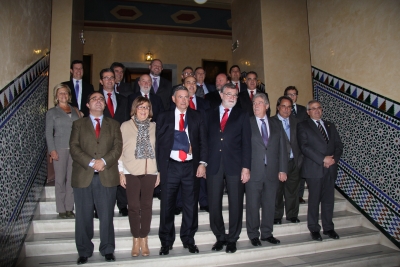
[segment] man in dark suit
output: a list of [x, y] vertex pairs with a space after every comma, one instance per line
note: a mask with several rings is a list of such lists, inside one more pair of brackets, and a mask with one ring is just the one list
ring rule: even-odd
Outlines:
[[114, 62], [110, 67], [114, 72], [115, 78], [115, 82], [114, 89], [116, 93], [124, 96], [127, 97], [134, 92], [133, 88], [130, 83], [123, 82], [125, 70], [125, 66], [121, 63], [117, 62]]
[[246, 84], [240, 81], [241, 73], [240, 67], [238, 65], [234, 65], [230, 67], [229, 73], [230, 79], [231, 81], [239, 91], [239, 93], [242, 92], [246, 91], [247, 87]]
[[302, 177], [306, 178], [309, 192], [308, 205], [307, 224], [313, 240], [322, 241], [320, 233], [321, 226], [318, 224], [319, 216], [319, 206], [321, 202], [321, 215], [323, 234], [327, 235], [331, 238], [338, 240], [339, 236], [334, 230], [334, 225], [332, 220], [334, 207], [334, 191], [335, 181], [337, 177], [337, 164], [343, 152], [343, 145], [339, 135], [334, 124], [328, 121], [321, 120], [322, 114], [322, 107], [320, 102], [313, 100], [307, 104], [307, 112], [310, 118], [297, 124], [297, 135], [298, 141], [301, 151], [304, 156], [301, 173]]
[[[173, 86], [172, 91], [174, 91], [176, 87], [182, 85], [184, 86], [183, 82], [185, 78], [190, 76], [191, 77], [195, 77], [195, 74], [192, 67], [188, 66], [187, 66], [182, 70], [181, 79], [182, 83], [177, 85]], [[197, 85], [196, 96], [203, 98], [205, 94], [203, 88], [202, 89], [199, 85], [198, 87]]]
[[228, 77], [225, 73], [221, 73], [217, 75], [216, 80], [216, 91], [211, 92], [205, 95], [205, 99], [210, 102], [210, 108], [213, 109], [219, 106], [220, 106], [221, 102], [220, 92], [223, 86], [229, 82]]
[[175, 239], [174, 211], [178, 189], [182, 187], [183, 214], [180, 232], [180, 237], [184, 248], [188, 248], [190, 253], [198, 253], [199, 251], [195, 243], [194, 236], [198, 228], [198, 210], [199, 182], [205, 175], [205, 169], [207, 165], [207, 150], [206, 129], [201, 114], [198, 112], [189, 108], [189, 95], [188, 91], [185, 87], [181, 86], [175, 90], [172, 100], [177, 105], [175, 110], [167, 111], [159, 115], [156, 130], [156, 153], [158, 168], [160, 173], [161, 195], [161, 204], [160, 217], [159, 236], [162, 246], [159, 253], [161, 255], [167, 255], [173, 246]]
[[[267, 99], [268, 99], [268, 94], [265, 92], [260, 91], [262, 90], [257, 89], [257, 82], [258, 82], [257, 78], [257, 73], [253, 71], [249, 71], [246, 76], [246, 83], [247, 89], [243, 91], [240, 92], [238, 98], [238, 104], [243, 110], [247, 111], [250, 115], [250, 116], [254, 115], [253, 110], [253, 104], [252, 100], [255, 94], [260, 93], [261, 93], [265, 94]], [[270, 111], [268, 108], [267, 115], [269, 118], [270, 116]]]
[[[222, 87], [220, 94], [222, 102], [220, 106], [214, 109], [210, 109], [208, 113], [208, 146], [209, 164], [207, 170], [207, 184], [210, 219], [210, 226], [218, 241], [213, 245], [212, 250], [220, 252], [226, 244], [226, 253], [232, 253], [236, 252], [236, 243], [241, 232], [243, 212], [244, 185], [250, 178], [251, 156], [251, 131], [248, 113], [235, 106], [237, 101], [238, 91], [234, 84], [228, 83]], [[222, 200], [224, 188], [224, 176], [226, 180], [226, 186], [228, 191], [229, 213], [229, 233], [225, 234], [225, 228], [222, 213]]]
[[[171, 82], [164, 78], [160, 76], [161, 73], [163, 69], [163, 65], [160, 59], [153, 59], [150, 64], [149, 67], [151, 80], [152, 82], [152, 86], [150, 92], [160, 97], [163, 103], [164, 109], [165, 110], [169, 110], [171, 101], [172, 91], [172, 87]], [[135, 81], [134, 86], [134, 91], [136, 92], [140, 92], [139, 79], [138, 77]]]
[[205, 78], [206, 74], [205, 70], [201, 67], [197, 67], [195, 70], [194, 75], [196, 79], [197, 82], [197, 86], [203, 89], [204, 93], [204, 95], [206, 95], [211, 92], [216, 91], [216, 89], [214, 85], [204, 83]]
[[117, 187], [119, 183], [118, 160], [122, 152], [122, 138], [120, 130], [120, 126], [118, 122], [103, 115], [103, 111], [106, 105], [104, 96], [98, 92], [92, 92], [87, 99], [87, 106], [91, 116], [74, 121], [70, 139], [70, 152], [73, 160], [72, 177], [71, 184], [73, 188], [74, 192], [76, 215], [75, 224], [75, 241], [79, 256], [77, 263], [82, 264], [86, 263], [89, 257], [91, 257], [94, 249], [94, 245], [91, 241], [94, 233], [93, 226], [93, 211], [95, 205], [98, 210], [98, 214], [100, 222], [100, 241], [99, 252], [104, 256], [106, 261], [115, 261], [114, 253], [115, 247], [115, 239], [113, 221], [114, 210]]
[[[99, 92], [103, 94], [105, 98], [106, 103], [106, 107], [104, 110], [104, 116], [118, 121], [120, 125], [129, 119], [127, 108], [127, 98], [120, 94], [117, 94], [114, 90], [115, 81], [114, 74], [113, 70], [111, 68], [107, 68], [100, 71], [100, 83], [102, 87]], [[126, 189], [119, 185], [118, 184], [116, 196], [119, 213], [123, 216], [128, 216]]]
[[[262, 241], [266, 241], [273, 244], [278, 244], [281, 242], [272, 235], [273, 229], [276, 193], [280, 181], [286, 181], [287, 165], [288, 160], [287, 156], [286, 144], [283, 129], [279, 121], [273, 120], [265, 116], [269, 107], [269, 102], [265, 94], [259, 93], [253, 96], [254, 116], [250, 117], [251, 133], [251, 145], [252, 149], [251, 162], [251, 179], [246, 185], [246, 226], [248, 236], [253, 246], [261, 246], [260, 237]], [[261, 224], [260, 221], [260, 208], [261, 210]]]
[[[308, 117], [307, 111], [305, 107], [301, 105], [297, 104], [298, 93], [298, 89], [294, 86], [289, 86], [284, 90], [284, 95], [289, 97], [293, 100], [293, 105], [292, 109], [291, 116], [296, 118], [298, 122], [305, 121]], [[305, 186], [305, 179], [301, 177], [298, 194], [300, 204], [305, 204], [305, 200], [303, 198]]]
[[83, 61], [79, 60], [75, 60], [71, 62], [70, 70], [71, 76], [71, 80], [63, 82], [65, 84], [71, 89], [71, 101], [72, 101], [71, 105], [77, 107], [83, 113], [85, 117], [89, 115], [89, 111], [86, 105], [86, 100], [89, 94], [95, 90], [92, 85], [83, 81], [82, 78], [84, 73], [83, 66]]
[[[288, 159], [288, 163], [287, 180], [284, 182], [279, 182], [279, 185], [276, 198], [275, 211], [274, 224], [281, 224], [285, 208], [286, 211], [286, 220], [292, 223], [299, 223], [298, 215], [299, 211], [299, 204], [298, 191], [300, 180], [300, 176], [299, 174], [302, 162], [302, 155], [297, 142], [297, 121], [294, 117], [290, 116], [292, 107], [292, 99], [286, 96], [281, 96], [277, 102], [277, 114], [270, 119], [278, 121], [282, 125], [285, 132], [284, 140], [285, 140]], [[282, 201], [284, 197], [285, 201]]]
[[164, 112], [164, 107], [162, 101], [162, 99], [157, 95], [151, 92], [152, 83], [151, 81], [151, 77], [146, 74], [142, 74], [139, 79], [138, 84], [140, 88], [140, 91], [130, 95], [128, 98], [128, 113], [130, 114], [132, 106], [133, 101], [139, 96], [147, 97], [150, 101], [152, 106], [152, 111], [153, 115], [152, 120], [156, 122], [159, 114], [163, 112]]

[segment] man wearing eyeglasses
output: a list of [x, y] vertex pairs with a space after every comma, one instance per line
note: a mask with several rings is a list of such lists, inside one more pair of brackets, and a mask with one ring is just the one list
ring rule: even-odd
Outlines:
[[85, 264], [92, 255], [94, 250], [94, 246], [91, 240], [94, 234], [93, 223], [93, 211], [96, 206], [100, 223], [100, 240], [99, 251], [106, 261], [115, 261], [114, 253], [115, 247], [115, 239], [113, 221], [114, 210], [117, 187], [119, 183], [118, 160], [122, 152], [122, 139], [119, 122], [104, 116], [103, 112], [106, 106], [105, 97], [99, 92], [94, 92], [88, 95], [86, 107], [87, 105], [90, 116], [74, 121], [70, 139], [70, 152], [73, 160], [72, 177], [71, 184], [73, 188], [74, 192], [76, 216], [75, 223], [75, 241], [79, 256], [77, 264]]
[[[242, 230], [244, 186], [250, 179], [251, 157], [251, 133], [249, 117], [248, 113], [236, 106], [238, 94], [238, 90], [233, 83], [228, 83], [223, 86], [220, 92], [220, 96], [222, 101], [220, 106], [209, 110], [208, 114], [208, 150], [209, 164], [207, 170], [207, 184], [210, 219], [210, 226], [216, 238], [216, 242], [211, 249], [214, 251], [221, 251], [226, 244], [226, 253], [233, 253], [237, 251], [236, 243]], [[222, 202], [224, 187], [224, 175], [226, 180], [226, 186], [228, 191], [229, 211], [229, 233], [225, 234], [225, 228], [222, 213]]]
[[[195, 74], [192, 67], [188, 66], [186, 66], [182, 71], [182, 72], [181, 76], [182, 84], [180, 84], [173, 86], [172, 90], [174, 93], [175, 88], [176, 88], [181, 85], [185, 86], [183, 85], [184, 81], [186, 77], [194, 77], [195, 75]], [[196, 92], [196, 96], [203, 98], [204, 98], [204, 89], [199, 86], [197, 86]]]
[[[119, 122], [120, 125], [129, 119], [127, 104], [127, 98], [121, 94], [117, 94], [114, 89], [115, 85], [115, 77], [114, 72], [111, 68], [107, 68], [100, 71], [100, 83], [103, 87], [98, 91], [104, 95], [106, 106], [104, 110], [104, 116], [111, 118]], [[116, 195], [119, 212], [122, 216], [128, 216], [126, 189], [119, 185], [118, 186], [117, 193]], [[95, 217], [98, 215], [96, 212]]]
[[297, 130], [297, 137], [299, 146], [301, 151], [304, 156], [301, 172], [301, 176], [306, 178], [309, 192], [308, 202], [307, 225], [313, 240], [322, 241], [320, 233], [321, 227], [318, 222], [319, 218], [319, 207], [321, 203], [321, 215], [323, 234], [333, 239], [339, 239], [339, 235], [334, 231], [334, 225], [332, 220], [334, 207], [334, 191], [335, 181], [337, 177], [337, 164], [343, 152], [343, 145], [335, 126], [332, 122], [321, 119], [323, 113], [321, 103], [316, 100], [310, 100], [307, 105], [307, 112], [310, 117], [306, 120], [298, 123]]

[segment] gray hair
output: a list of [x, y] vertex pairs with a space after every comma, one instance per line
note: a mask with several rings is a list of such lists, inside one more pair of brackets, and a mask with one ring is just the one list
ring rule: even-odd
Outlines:
[[268, 99], [266, 95], [263, 93], [256, 93], [253, 97], [253, 103], [256, 98], [261, 98], [264, 102], [264, 103], [268, 105], [270, 104]]
[[309, 110], [309, 106], [315, 103], [321, 104], [319, 105], [322, 107], [321, 101], [320, 103], [318, 100], [312, 99], [314, 100], [310, 100], [307, 104], [307, 108], [306, 106], [307, 110]]
[[183, 91], [181, 90], [186, 91], [188, 92], [188, 90], [185, 86], [181, 85], [177, 86], [174, 90], [173, 94], [175, 97], [176, 92], [179, 91]]
[[227, 83], [222, 87], [220, 92], [223, 93], [226, 88], [231, 89], [238, 89], [235, 87], [237, 86], [232, 83], [229, 82]]

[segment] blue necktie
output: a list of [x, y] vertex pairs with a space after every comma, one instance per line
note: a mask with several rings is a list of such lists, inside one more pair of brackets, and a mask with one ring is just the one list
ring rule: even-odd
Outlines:
[[[290, 129], [289, 118], [287, 118], [283, 120], [284, 124], [284, 129], [289, 140], [290, 142]], [[291, 149], [290, 154], [290, 158], [293, 158], [293, 153]]]
[[79, 81], [77, 80], [74, 88], [75, 90], [76, 98], [78, 105], [78, 107], [80, 103], [78, 103], [79, 101]]
[[[269, 136], [268, 135], [267, 127], [264, 119], [260, 119], [262, 123], [261, 126], [261, 133], [262, 137], [265, 147], [267, 147], [268, 143]], [[267, 165], [267, 159], [265, 155], [265, 165]]]
[[153, 83], [153, 87], [155, 94], [157, 92], [158, 88], [157, 78], [153, 78], [154, 82]]

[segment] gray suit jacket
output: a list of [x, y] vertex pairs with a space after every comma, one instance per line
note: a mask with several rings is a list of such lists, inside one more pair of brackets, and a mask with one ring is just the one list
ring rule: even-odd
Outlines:
[[45, 132], [48, 151], [50, 153], [51, 151], [63, 148], [69, 148], [69, 142], [73, 121], [78, 120], [79, 116], [75, 108], [70, 105], [71, 111], [71, 117], [66, 113], [58, 106], [56, 106], [48, 110], [46, 114], [46, 127]]
[[[290, 151], [292, 150], [295, 163], [298, 169], [300, 169], [303, 161], [303, 156], [300, 150], [297, 139], [297, 124], [298, 122], [296, 118], [292, 116], [289, 116], [290, 132], [290, 141], [286, 134], [285, 130], [284, 130], [285, 134], [285, 140], [288, 158], [289, 160], [290, 158]], [[279, 119], [277, 115], [274, 116], [270, 118], [277, 121], [278, 121], [283, 128], [284, 129], [283, 124], [282, 123]]]
[[278, 173], [283, 172], [287, 173], [288, 157], [285, 138], [285, 133], [282, 126], [280, 125], [280, 121], [273, 120], [268, 117], [269, 131], [269, 138], [267, 147], [265, 147], [260, 131], [257, 124], [256, 117], [250, 117], [251, 132], [252, 130], [251, 140], [252, 150], [251, 173], [250, 183], [253, 181], [260, 181], [263, 177], [265, 163], [264, 160], [265, 154], [267, 157], [267, 180], [278, 181]]

